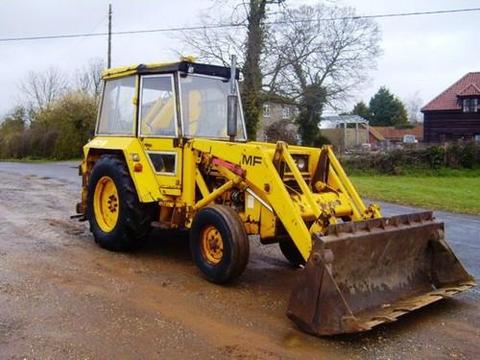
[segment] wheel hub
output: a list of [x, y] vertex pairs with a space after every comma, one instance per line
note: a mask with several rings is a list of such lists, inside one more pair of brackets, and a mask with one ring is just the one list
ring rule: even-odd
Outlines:
[[98, 180], [94, 194], [94, 211], [96, 222], [103, 232], [111, 232], [115, 227], [118, 221], [119, 211], [119, 198], [117, 188], [112, 178], [105, 176]]
[[202, 247], [202, 252], [205, 259], [211, 264], [215, 265], [221, 262], [223, 255], [223, 240], [221, 235], [219, 231], [213, 226], [208, 226], [203, 232], [201, 237]]

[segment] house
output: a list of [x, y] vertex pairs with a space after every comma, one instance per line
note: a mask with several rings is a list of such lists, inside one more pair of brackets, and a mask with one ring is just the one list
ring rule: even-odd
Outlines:
[[411, 128], [397, 128], [392, 126], [384, 127], [376, 126], [370, 128], [374, 131], [379, 134], [383, 137], [382, 141], [386, 141], [392, 144], [395, 144], [411, 142], [422, 142], [424, 134], [424, 127], [422, 124], [418, 124]]
[[475, 140], [480, 142], [480, 72], [470, 72], [464, 76], [428, 103], [422, 109], [424, 116], [424, 141], [431, 143], [460, 140]]
[[268, 127], [283, 120], [291, 122], [292, 131], [297, 132], [297, 127], [294, 123], [295, 118], [298, 114], [298, 107], [292, 100], [278, 95], [263, 96], [263, 102], [257, 134], [257, 140], [262, 141], [268, 141], [265, 131]]

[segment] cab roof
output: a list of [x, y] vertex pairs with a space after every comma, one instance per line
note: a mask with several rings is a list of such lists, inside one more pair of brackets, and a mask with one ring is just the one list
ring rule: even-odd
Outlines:
[[[123, 77], [136, 74], [152, 74], [171, 73], [178, 72], [199, 74], [227, 78], [226, 79], [230, 78], [230, 68], [222, 66], [197, 63], [190, 59], [183, 59], [176, 62], [165, 62], [145, 64], [138, 64], [107, 69], [103, 72], [102, 77], [104, 79], [109, 79]], [[237, 68], [236, 75], [236, 79], [239, 80], [239, 71]]]

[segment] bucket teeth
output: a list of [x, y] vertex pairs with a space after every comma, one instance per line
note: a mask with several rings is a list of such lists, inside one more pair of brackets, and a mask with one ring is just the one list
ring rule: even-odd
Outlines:
[[325, 235], [315, 234], [312, 253], [291, 295], [287, 314], [302, 330], [318, 335], [328, 335], [364, 331], [382, 323], [395, 321], [400, 316], [436, 301], [466, 290], [475, 285], [475, 281], [455, 256], [444, 239], [443, 223], [435, 222], [431, 211], [379, 219], [330, 225]]

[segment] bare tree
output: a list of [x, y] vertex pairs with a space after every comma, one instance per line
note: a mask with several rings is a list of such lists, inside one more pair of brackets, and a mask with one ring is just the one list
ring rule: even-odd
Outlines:
[[281, 4], [285, 0], [246, 0], [240, 1], [236, 0], [231, 14], [226, 17], [225, 27], [214, 29], [207, 26], [212, 23], [218, 23], [217, 16], [202, 16], [205, 26], [202, 32], [195, 33], [188, 32], [183, 34], [183, 39], [191, 48], [197, 52], [200, 58], [207, 61], [220, 63], [228, 66], [230, 54], [236, 54], [244, 76], [242, 88], [243, 109], [246, 121], [247, 132], [249, 138], [255, 138], [261, 109], [261, 95], [263, 74], [262, 70], [265, 64], [264, 48], [265, 46], [267, 7], [273, 4]]
[[368, 79], [368, 71], [376, 67], [376, 58], [380, 52], [379, 44], [380, 37], [377, 25], [370, 19], [355, 17], [354, 9], [347, 7], [330, 6], [320, 4], [315, 6], [305, 6], [295, 9], [286, 9], [280, 17], [272, 25], [269, 48], [277, 58], [277, 71], [271, 75], [270, 90], [287, 96], [298, 101], [300, 105], [299, 127], [304, 143], [309, 144], [313, 143], [318, 132], [318, 124], [324, 104], [336, 108]]
[[376, 67], [376, 59], [380, 52], [379, 43], [380, 37], [377, 25], [370, 19], [356, 18], [354, 9], [347, 7], [329, 6], [320, 4], [316, 6], [303, 6], [297, 9], [286, 9], [272, 27], [271, 47], [276, 55], [281, 58], [283, 63], [274, 88], [281, 92], [285, 92], [293, 97], [301, 97], [306, 87], [311, 83], [326, 89], [328, 104], [335, 107], [338, 102], [343, 100], [365, 82], [368, 77], [368, 71]]
[[422, 122], [423, 120], [421, 112], [422, 104], [423, 106], [423, 101], [419, 95], [419, 91], [417, 91], [404, 101], [406, 102], [405, 103], [408, 115], [408, 121], [412, 123]]
[[303, 6], [292, 10], [282, 5], [279, 17], [266, 11], [266, 6], [273, 3], [285, 5], [283, 1], [246, 0], [237, 4], [227, 22], [235, 24], [234, 28], [224, 27], [217, 29], [208, 28], [207, 24], [216, 22], [213, 17], [205, 19], [205, 29], [201, 32], [184, 34], [184, 41], [205, 60], [227, 64], [229, 53], [236, 53], [239, 57], [245, 79], [244, 80], [242, 96], [250, 137], [255, 133], [260, 106], [259, 94], [262, 89], [268, 95], [279, 94], [289, 97], [307, 109], [306, 117], [310, 122], [310, 126], [300, 131], [316, 136], [320, 114], [325, 104], [331, 107], [336, 108], [342, 105], [347, 96], [355, 92], [368, 78], [368, 71], [376, 67], [376, 58], [380, 52], [379, 44], [380, 37], [378, 28], [372, 20], [355, 17], [355, 9], [329, 5]]
[[36, 111], [41, 110], [63, 95], [67, 90], [69, 86], [67, 78], [61, 71], [52, 67], [43, 72], [35, 72], [31, 71], [20, 85], [20, 89], [26, 97], [27, 105], [31, 111]]
[[[199, 17], [203, 26], [203, 30], [187, 31], [182, 32], [180, 40], [185, 44], [184, 48], [180, 51], [180, 55], [188, 55], [192, 51], [202, 61], [209, 63], [228, 66], [230, 62], [230, 56], [233, 54], [237, 56], [237, 63], [241, 68], [244, 62], [246, 29], [246, 14], [237, 6], [229, 13], [221, 12], [215, 13], [213, 8], [201, 13]], [[209, 25], [219, 23], [218, 18], [227, 19], [226, 21], [221, 23], [227, 25], [235, 25], [216, 28], [210, 28]]]
[[75, 82], [76, 86], [79, 90], [96, 98], [100, 95], [101, 87], [102, 73], [106, 66], [104, 60], [100, 58], [95, 58], [90, 60], [88, 64], [81, 70], [77, 71]]

